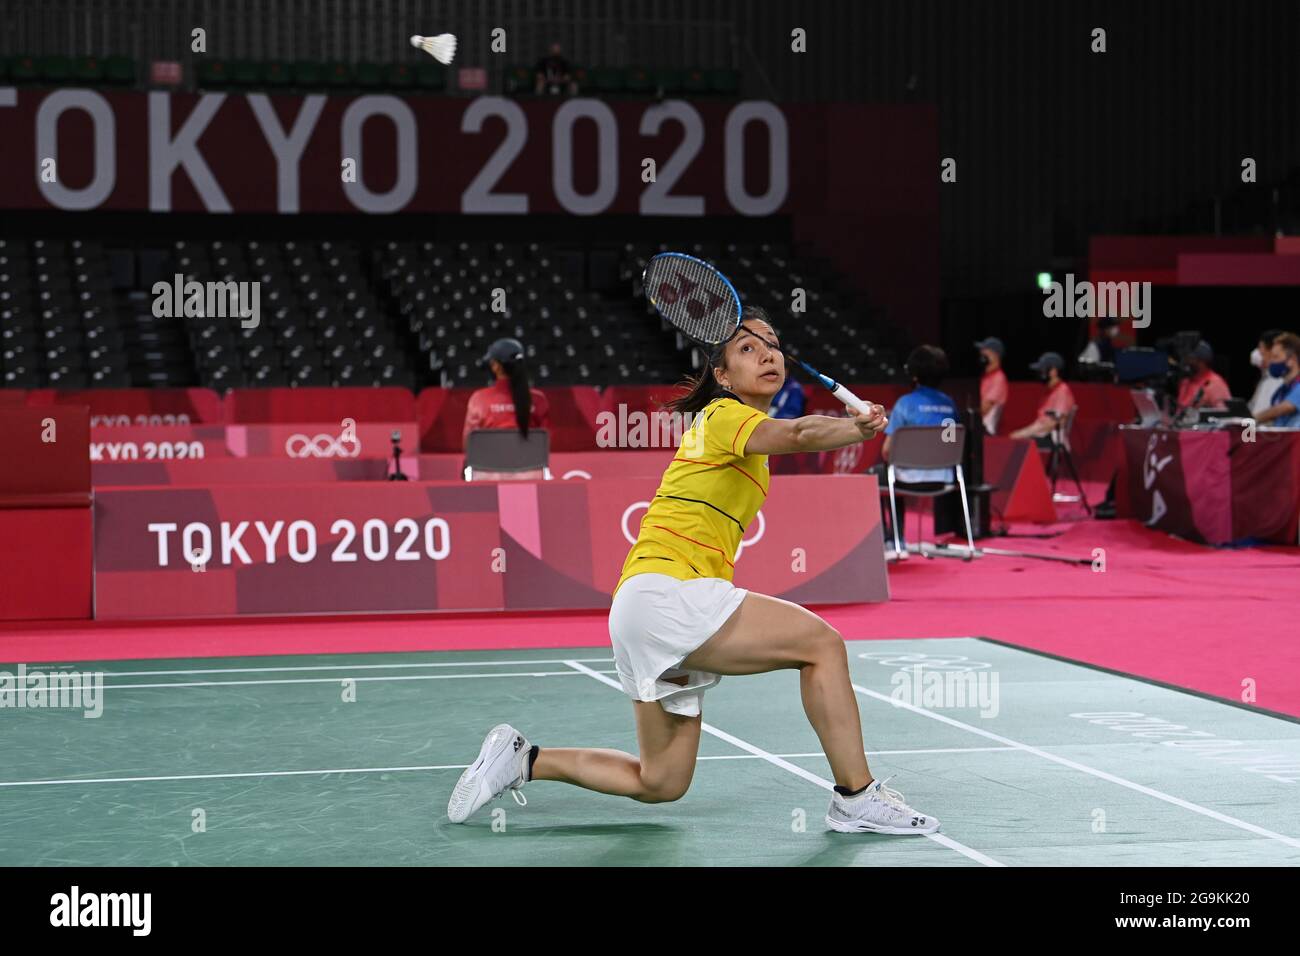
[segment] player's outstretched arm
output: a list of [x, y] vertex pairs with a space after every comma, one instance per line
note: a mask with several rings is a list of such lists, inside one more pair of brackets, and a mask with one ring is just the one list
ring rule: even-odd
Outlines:
[[761, 422], [753, 431], [746, 444], [744, 453], [773, 455], [833, 450], [873, 438], [883, 430], [888, 421], [881, 406], [872, 405], [870, 415], [857, 414], [850, 418], [816, 415], [809, 415], [794, 419], [771, 419]]

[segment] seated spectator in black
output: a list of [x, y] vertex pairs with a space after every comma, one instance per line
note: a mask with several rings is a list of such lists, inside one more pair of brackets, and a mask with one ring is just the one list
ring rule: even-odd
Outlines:
[[1273, 395], [1283, 380], [1271, 375], [1268, 369], [1272, 347], [1277, 337], [1282, 334], [1282, 330], [1273, 329], [1265, 331], [1260, 335], [1257, 346], [1250, 356], [1251, 365], [1260, 370], [1260, 378], [1250, 401], [1250, 410], [1253, 416], [1269, 407]]
[[1112, 317], [1103, 317], [1098, 320], [1098, 334], [1088, 345], [1078, 358], [1078, 362], [1086, 364], [1107, 363], [1114, 364], [1116, 351], [1114, 340], [1120, 330], [1118, 320]]
[[539, 95], [545, 94], [552, 95], [577, 95], [577, 84], [573, 79], [570, 64], [563, 58], [561, 44], [555, 42], [550, 45], [549, 55], [540, 60], [535, 67], [535, 93]]

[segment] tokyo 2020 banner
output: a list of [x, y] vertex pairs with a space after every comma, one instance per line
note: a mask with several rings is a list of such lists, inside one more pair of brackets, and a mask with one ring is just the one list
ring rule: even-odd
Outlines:
[[[444, 212], [522, 215], [535, 213], [764, 216], [788, 210], [788, 204], [824, 206], [826, 134], [823, 110], [797, 111], [766, 101], [605, 101], [590, 98], [525, 102], [490, 95], [475, 98], [237, 94], [133, 93], [78, 89], [40, 90], [0, 88], [0, 138], [7, 146], [0, 158], [0, 205], [27, 208], [232, 212]], [[655, 160], [654, 177], [644, 176], [646, 159]]]
[[[104, 619], [401, 611], [605, 608], [657, 482], [655, 478], [580, 481], [465, 483], [367, 483], [108, 489], [97, 491], [95, 505], [95, 616]], [[805, 604], [888, 600], [876, 480], [870, 476], [774, 477], [764, 510], [748, 530], [736, 560], [736, 584]]]

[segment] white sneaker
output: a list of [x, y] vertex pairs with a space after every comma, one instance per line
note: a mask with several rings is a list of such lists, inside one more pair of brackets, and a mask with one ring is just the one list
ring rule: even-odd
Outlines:
[[460, 776], [449, 802], [447, 812], [452, 823], [462, 823], [477, 810], [509, 789], [516, 802], [523, 806], [527, 803], [520, 790], [528, 781], [530, 745], [524, 736], [512, 726], [503, 723], [493, 728], [485, 738], [477, 758]]
[[830, 828], [839, 832], [871, 832], [889, 834], [927, 834], [939, 831], [940, 821], [933, 817], [919, 812], [906, 805], [900, 793], [885, 786], [891, 777], [884, 781], [876, 780], [862, 793], [852, 798], [846, 798], [835, 791], [825, 821]]

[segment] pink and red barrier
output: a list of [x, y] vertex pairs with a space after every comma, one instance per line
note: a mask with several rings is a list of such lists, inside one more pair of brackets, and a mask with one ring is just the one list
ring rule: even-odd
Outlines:
[[[90, 403], [93, 428], [91, 451], [96, 481], [204, 483], [205, 467], [171, 467], [170, 463], [222, 457], [388, 457], [392, 430], [400, 431], [405, 473], [417, 479], [459, 479], [465, 406], [473, 389], [426, 388], [416, 397], [403, 388], [276, 388], [231, 390], [223, 399], [204, 389], [0, 392], [12, 406], [14, 393], [31, 407], [52, 407], [84, 399]], [[608, 387], [603, 393], [589, 386], [543, 388], [549, 404], [552, 454], [604, 454], [606, 439], [636, 415], [654, 415], [675, 392], [674, 385]], [[1072, 436], [1076, 466], [1085, 480], [1107, 481], [1121, 460], [1116, 424], [1132, 420], [1131, 400], [1126, 388], [1104, 384], [1072, 383], [1080, 407]], [[776, 460], [774, 473], [861, 473], [880, 460], [879, 441], [831, 453]], [[1042, 393], [1037, 383], [1012, 383], [1003, 422], [1005, 433], [1032, 420]], [[215, 465], [210, 473], [212, 482], [278, 480], [291, 472]], [[553, 461], [552, 473], [559, 476], [571, 468], [608, 476], [631, 464], [631, 460], [592, 458], [593, 468]], [[897, 385], [861, 385], [853, 389], [889, 408], [906, 389]], [[805, 386], [808, 412], [840, 414], [841, 408], [823, 389]], [[948, 388], [961, 405], [974, 400], [977, 383], [958, 379]], [[374, 469], [358, 468], [332, 472], [369, 480]], [[358, 446], [342, 440], [347, 419], [352, 420]], [[652, 449], [618, 449], [619, 454], [654, 453]], [[160, 467], [132, 468], [132, 462], [156, 462]], [[310, 472], [330, 481], [329, 469]]]
[[[657, 482], [654, 477], [561, 482], [324, 484], [102, 489], [96, 495], [95, 612], [98, 618], [156, 618], [341, 612], [605, 608]], [[877, 490], [874, 477], [775, 477], [765, 506], [748, 532], [737, 557], [736, 583], [806, 604], [888, 600]], [[805, 504], [814, 498], [822, 506], [810, 511]]]
[[218, 424], [201, 425], [135, 426], [95, 426], [90, 429], [89, 458], [92, 463], [102, 462], [172, 460], [198, 460], [229, 456], [226, 426]]
[[1126, 428], [1121, 431], [1126, 473], [1117, 486], [1117, 514], [1142, 521], [1149, 526], [1194, 541], [1217, 545], [1253, 539], [1295, 545], [1300, 531], [1300, 433], [1258, 431], [1254, 441], [1244, 441], [1240, 430], [1176, 432]]
[[163, 426], [220, 423], [226, 420], [222, 398], [209, 388], [179, 388], [175, 389], [92, 389], [69, 391], [38, 389], [27, 392], [25, 404], [29, 406], [81, 405], [90, 407], [90, 427]]
[[418, 445], [418, 427], [414, 421], [358, 422], [354, 420], [344, 423], [318, 423], [226, 425], [226, 443], [230, 454], [237, 457], [320, 458], [386, 458], [392, 455], [392, 436], [396, 434], [403, 449], [413, 454]]
[[165, 485], [190, 487], [211, 485], [242, 484], [383, 481], [391, 469], [385, 460], [376, 458], [332, 459], [242, 458], [227, 456], [200, 460], [104, 461], [92, 463], [92, 475], [95, 488]]
[[297, 388], [231, 389], [225, 396], [224, 407], [225, 421], [233, 424], [256, 423], [339, 422], [349, 418], [359, 422], [417, 421], [415, 399], [409, 389], [398, 387], [303, 387]]
[[[605, 450], [589, 452], [556, 452], [551, 455], [549, 466], [553, 480], [576, 480], [602, 478], [661, 477], [674, 452], [673, 448], [646, 450]], [[462, 480], [463, 458], [460, 454], [421, 454], [415, 462], [403, 461], [403, 472], [412, 478], [423, 480]]]
[[0, 620], [87, 618], [91, 612], [91, 562], [92, 528], [90, 463], [87, 452], [89, 412], [85, 406], [62, 405], [43, 407], [0, 407], [0, 534]]

